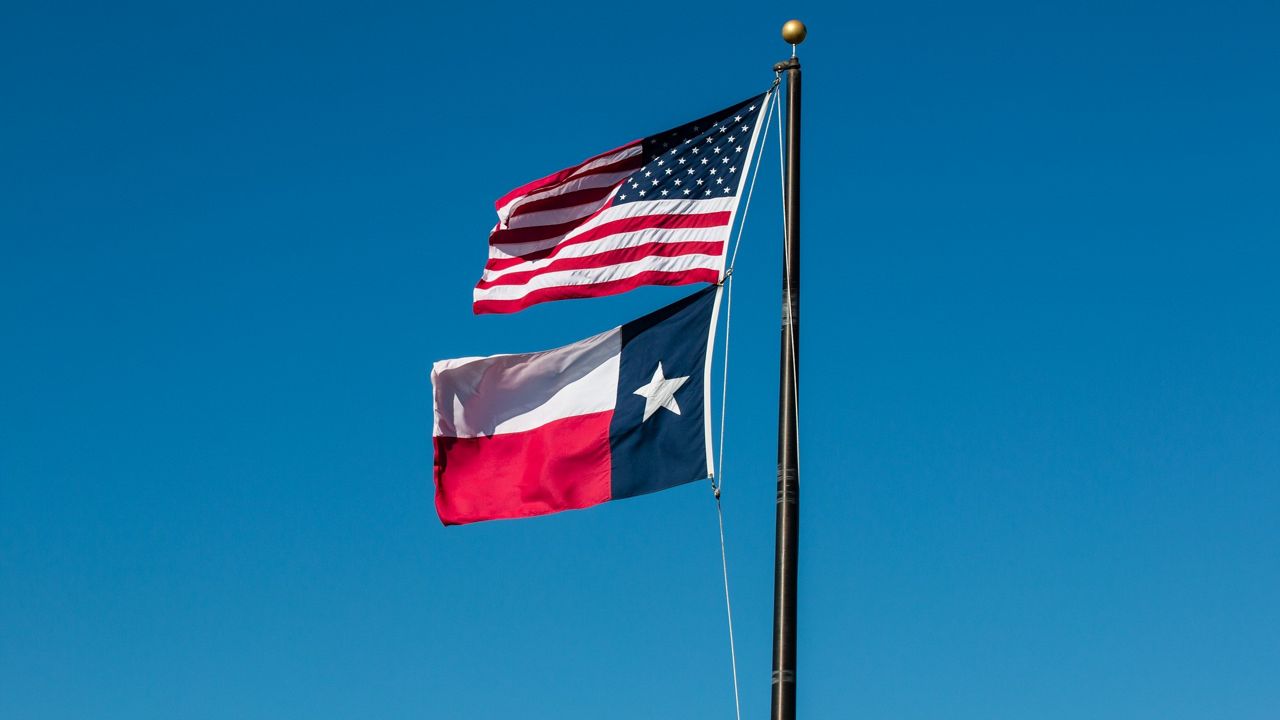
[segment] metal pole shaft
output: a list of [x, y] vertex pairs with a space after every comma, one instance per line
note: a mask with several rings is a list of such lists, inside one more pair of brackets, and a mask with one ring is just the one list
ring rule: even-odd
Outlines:
[[776, 65], [775, 70], [785, 70], [787, 75], [786, 122], [786, 155], [784, 183], [785, 203], [785, 222], [779, 411], [778, 470], [776, 513], [774, 631], [771, 718], [775, 720], [793, 720], [795, 716], [796, 686], [796, 625], [799, 507], [797, 396], [799, 383], [800, 239], [800, 156], [801, 74], [799, 60], [794, 57]]

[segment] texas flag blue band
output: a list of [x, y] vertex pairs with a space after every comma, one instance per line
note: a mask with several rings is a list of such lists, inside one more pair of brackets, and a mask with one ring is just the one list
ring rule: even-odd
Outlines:
[[711, 286], [639, 319], [582, 341], [549, 351], [441, 361], [433, 367], [436, 506], [443, 523], [450, 524], [540, 515], [648, 493], [709, 477], [712, 471], [709, 414], [710, 339], [714, 336], [721, 287]]

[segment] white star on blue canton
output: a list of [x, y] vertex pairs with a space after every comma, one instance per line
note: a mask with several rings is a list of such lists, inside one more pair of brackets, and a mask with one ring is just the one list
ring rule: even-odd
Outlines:
[[681, 415], [681, 410], [674, 396], [676, 391], [689, 380], [691, 376], [666, 378], [664, 372], [660, 361], [650, 382], [635, 390], [633, 394], [638, 395], [645, 398], [645, 407], [642, 419], [642, 423], [646, 421], [659, 409], [666, 409], [677, 415]]

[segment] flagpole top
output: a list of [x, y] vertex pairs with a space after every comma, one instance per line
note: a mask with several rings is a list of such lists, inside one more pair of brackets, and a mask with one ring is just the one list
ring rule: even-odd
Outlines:
[[790, 19], [782, 27], [781, 34], [784, 41], [793, 46], [800, 44], [805, 40], [807, 33], [807, 29], [805, 25], [797, 19]]

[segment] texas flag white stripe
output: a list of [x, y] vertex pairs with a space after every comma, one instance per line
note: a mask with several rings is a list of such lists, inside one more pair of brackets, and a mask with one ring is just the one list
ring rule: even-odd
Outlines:
[[590, 338], [549, 351], [436, 361], [433, 367], [435, 435], [473, 438], [530, 430], [559, 419], [613, 409], [617, 386], [619, 355], [621, 351], [620, 327]]

